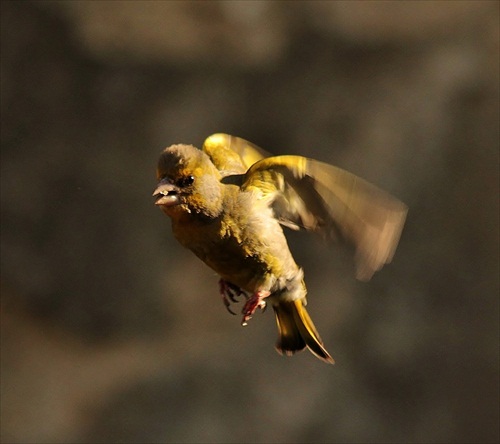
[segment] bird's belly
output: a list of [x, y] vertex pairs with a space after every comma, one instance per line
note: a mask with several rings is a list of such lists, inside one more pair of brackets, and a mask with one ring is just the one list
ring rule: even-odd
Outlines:
[[174, 234], [181, 244], [189, 249], [225, 280], [249, 292], [254, 292], [267, 287], [271, 287], [276, 279], [275, 275], [280, 273], [273, 261], [273, 256], [266, 242], [253, 240], [248, 243], [242, 233], [227, 229], [222, 222], [204, 225], [190, 226], [190, 224], [174, 227]]
[[252, 251], [239, 245], [235, 239], [229, 238], [221, 241], [212, 245], [208, 248], [197, 248], [193, 249], [194, 253], [225, 280], [249, 292], [254, 292], [269, 285], [268, 282], [273, 274], [270, 265], [266, 263], [265, 258], [260, 254]]

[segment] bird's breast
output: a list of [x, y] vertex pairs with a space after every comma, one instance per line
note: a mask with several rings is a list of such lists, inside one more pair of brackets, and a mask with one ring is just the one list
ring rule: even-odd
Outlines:
[[292, 257], [282, 230], [269, 208], [263, 207], [256, 212], [249, 207], [226, 212], [218, 218], [209, 221], [198, 219], [194, 216], [180, 221], [173, 221], [173, 228], [174, 234], [181, 244], [192, 251], [204, 262], [224, 279], [249, 292], [254, 292], [264, 288], [271, 291], [278, 290], [278, 286], [299, 270]]

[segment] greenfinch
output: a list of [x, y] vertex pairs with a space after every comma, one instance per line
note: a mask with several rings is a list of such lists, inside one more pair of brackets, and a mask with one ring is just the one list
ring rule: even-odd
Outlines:
[[297, 265], [289, 249], [282, 226], [297, 230], [304, 229], [318, 233], [327, 239], [344, 240], [355, 248], [356, 277], [361, 280], [369, 280], [375, 272], [392, 260], [406, 218], [407, 208], [402, 202], [353, 174], [331, 165], [300, 156], [286, 155], [273, 157], [255, 145], [241, 138], [221, 133], [212, 135], [206, 139], [201, 150], [191, 145], [178, 144], [168, 147], [161, 153], [157, 168], [157, 187], [154, 192], [155, 203], [171, 219], [173, 234], [182, 245], [189, 249], [220, 276], [220, 290], [224, 303], [228, 309], [239, 295], [246, 298], [242, 311], [242, 324], [246, 325], [257, 309], [264, 309], [268, 303], [274, 308], [279, 334], [276, 350], [280, 353], [289, 356], [307, 347], [314, 355], [328, 363], [334, 363], [305, 308], [307, 292], [302, 269]]

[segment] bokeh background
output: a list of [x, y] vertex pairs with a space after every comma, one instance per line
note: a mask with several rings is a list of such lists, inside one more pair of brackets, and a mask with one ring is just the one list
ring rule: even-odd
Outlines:
[[[209, 442], [219, 443], [392, 442], [499, 442], [499, 387], [499, 229], [499, 3], [495, 1], [369, 2], [360, 1], [292, 2], [1, 1], [1, 175], [2, 233], [1, 438], [4, 443]], [[302, 233], [290, 235], [291, 248], [307, 276], [310, 312], [337, 364], [329, 367], [305, 351], [289, 359], [275, 353], [276, 326], [271, 312], [256, 315], [245, 329], [225, 311], [218, 294], [217, 277], [171, 236], [169, 220], [152, 204], [155, 166], [161, 148], [179, 142], [201, 145], [205, 136], [221, 131], [246, 138], [274, 153], [302, 154], [343, 167], [387, 190], [409, 204], [408, 220], [394, 261], [366, 284], [355, 281], [351, 252]]]

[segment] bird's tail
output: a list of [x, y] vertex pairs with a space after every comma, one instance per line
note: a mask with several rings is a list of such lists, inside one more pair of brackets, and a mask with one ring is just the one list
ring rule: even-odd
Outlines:
[[302, 350], [306, 347], [316, 356], [326, 362], [333, 364], [334, 360], [325, 348], [321, 339], [305, 307], [305, 298], [292, 301], [282, 301], [277, 305], [273, 305], [279, 330], [279, 337], [276, 348], [280, 354], [291, 355], [298, 351]]

